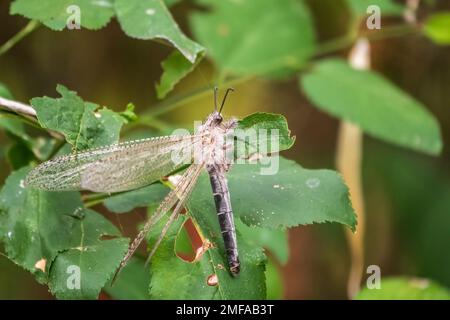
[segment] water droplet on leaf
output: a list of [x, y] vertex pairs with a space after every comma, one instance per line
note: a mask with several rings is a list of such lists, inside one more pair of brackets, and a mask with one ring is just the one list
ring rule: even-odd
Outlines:
[[320, 184], [320, 180], [317, 178], [310, 178], [306, 181], [306, 185], [311, 189], [317, 188]]

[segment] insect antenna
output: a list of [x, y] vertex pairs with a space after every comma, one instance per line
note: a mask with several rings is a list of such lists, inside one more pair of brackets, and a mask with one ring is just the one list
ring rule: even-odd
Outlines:
[[226, 100], [229, 93], [230, 92], [234, 92], [234, 88], [230, 88], [232, 87], [228, 88], [226, 92], [222, 102], [221, 105], [219, 112], [220, 113], [221, 113], [224, 106]]
[[218, 111], [217, 96], [218, 92], [218, 88], [216, 85], [214, 88], [214, 110], [217, 111]]

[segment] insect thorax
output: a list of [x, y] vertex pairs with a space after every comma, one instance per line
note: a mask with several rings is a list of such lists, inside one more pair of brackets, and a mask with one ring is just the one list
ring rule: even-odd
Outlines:
[[196, 153], [194, 161], [200, 163], [204, 163], [207, 165], [215, 164], [216, 165], [223, 166], [224, 171], [228, 171], [232, 162], [234, 154], [234, 130], [237, 125], [237, 119], [231, 119], [227, 121], [223, 121], [222, 117], [217, 113], [215, 112], [208, 117], [204, 124], [198, 128], [198, 132], [202, 137], [200, 149]]

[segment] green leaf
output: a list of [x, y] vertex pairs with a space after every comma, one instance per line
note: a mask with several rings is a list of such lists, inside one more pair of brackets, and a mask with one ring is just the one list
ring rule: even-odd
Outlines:
[[[173, 224], [151, 261], [150, 266], [151, 273], [150, 292], [152, 299], [214, 299], [217, 294], [217, 287], [207, 285], [207, 278], [214, 273], [214, 269], [209, 260], [208, 255], [204, 255], [200, 260], [192, 263], [183, 260], [175, 254], [175, 244], [177, 236], [186, 218], [187, 217], [181, 216]], [[150, 243], [155, 241], [163, 224], [160, 223], [160, 228], [156, 228], [152, 233]]]
[[28, 165], [34, 160], [34, 156], [28, 147], [25, 143], [19, 141], [14, 143], [8, 148], [7, 153], [7, 160], [10, 166], [14, 171]]
[[[274, 229], [306, 224], [326, 222], [339, 222], [347, 225], [354, 230], [356, 223], [355, 215], [351, 207], [347, 188], [338, 174], [328, 170], [305, 170], [295, 163], [281, 158], [279, 171], [277, 175], [271, 176], [259, 176], [259, 165], [235, 165], [228, 175], [231, 196], [235, 215], [240, 217], [248, 225]], [[212, 193], [208, 177], [205, 173], [201, 175], [187, 206], [190, 214], [198, 226], [201, 234], [214, 244], [205, 254], [213, 265], [218, 279], [218, 295], [212, 297], [223, 299], [259, 299], [265, 297], [266, 292], [265, 287], [261, 286], [264, 282], [264, 269], [265, 257], [259, 246], [255, 246], [255, 242], [241, 235], [240, 223], [237, 223], [239, 249], [242, 267], [241, 272], [237, 278], [230, 276], [226, 268], [227, 262], [220, 230], [215, 211]], [[208, 266], [192, 266], [198, 276], [202, 275], [203, 280], [211, 270]], [[162, 277], [152, 273], [152, 282]], [[169, 244], [170, 252], [173, 256], [174, 244]], [[173, 292], [169, 297], [173, 297], [177, 294]], [[155, 266], [154, 270], [162, 269]], [[166, 256], [163, 260], [168, 261]]]
[[450, 300], [450, 290], [441, 286], [438, 284], [426, 279], [417, 279], [401, 277], [395, 277], [381, 280], [381, 289], [371, 289], [365, 288], [354, 298], [358, 300]]
[[135, 190], [127, 192], [114, 195], [108, 198], [104, 202], [104, 204], [109, 211], [116, 213], [124, 213], [129, 212], [134, 209], [138, 207], [146, 207], [154, 203], [160, 202], [165, 196], [168, 192], [168, 188], [160, 183], [157, 183]]
[[[231, 196], [235, 215], [240, 216], [243, 222], [250, 226], [256, 226], [271, 229], [253, 229], [243, 226], [240, 222], [236, 222], [241, 268], [241, 272], [237, 278], [233, 278], [228, 271], [224, 246], [217, 218], [210, 184], [207, 174], [202, 174], [187, 205], [189, 213], [203, 238], [212, 245], [199, 260], [193, 263], [182, 260], [175, 255], [176, 240], [185, 217], [178, 219], [156, 253], [151, 262], [152, 278], [150, 288], [152, 297], [163, 299], [184, 299], [189, 297], [193, 299], [260, 299], [266, 296], [264, 267], [266, 259], [259, 245], [264, 245], [268, 248], [278, 252], [281, 261], [285, 261], [287, 254], [285, 234], [272, 230], [304, 224], [328, 222], [337, 222], [348, 225], [354, 231], [356, 224], [356, 218], [350, 203], [348, 190], [338, 173], [327, 170], [305, 170], [294, 162], [280, 158], [278, 174], [271, 176], [259, 176], [260, 165], [235, 165], [228, 175]], [[214, 287], [208, 286], [207, 279], [213, 274], [217, 276], [218, 284]], [[174, 285], [167, 288], [167, 279]], [[158, 233], [152, 235], [153, 242]], [[248, 123], [257, 124], [256, 120]], [[289, 135], [286, 125], [287, 137]]]
[[[71, 244], [50, 241], [46, 242], [49, 237], [55, 239], [60, 235], [69, 231], [70, 222], [74, 222], [72, 215], [78, 208], [82, 208], [82, 204], [78, 194], [73, 192], [67, 193], [47, 193], [24, 188], [24, 180], [30, 168], [23, 168], [9, 175], [0, 194], [0, 234], [9, 258], [26, 269], [34, 273], [40, 271], [34, 267], [36, 262], [42, 258], [52, 261], [58, 252], [64, 249]], [[60, 221], [61, 225], [55, 229], [51, 228], [57, 226]]]
[[442, 45], [450, 45], [450, 12], [440, 12], [430, 16], [426, 21], [423, 28], [424, 34], [437, 44]]
[[[26, 132], [23, 122], [18, 119], [12, 117], [11, 115], [7, 114], [0, 113], [0, 128], [4, 129], [7, 132], [16, 137], [20, 140], [26, 143], [30, 143], [31, 139]], [[13, 99], [13, 96], [7, 87], [0, 83], [0, 97], [8, 99]]]
[[[8, 133], [15, 140], [15, 144], [8, 150], [8, 158], [12, 168], [17, 169], [29, 163], [33, 159], [33, 155], [38, 159], [43, 160], [47, 159], [53, 148], [55, 140], [47, 137], [41, 137], [33, 138], [29, 136], [26, 129], [25, 122], [18, 116], [6, 113], [0, 113], [0, 127]], [[14, 98], [7, 88], [0, 84], [0, 96], [10, 99]]]
[[437, 155], [442, 151], [442, 141], [438, 122], [426, 107], [377, 73], [370, 71], [362, 71], [351, 68], [346, 62], [331, 58], [320, 63], [308, 74], [302, 77], [302, 87], [309, 99], [319, 108], [337, 117], [356, 124], [367, 133], [377, 138], [402, 146], [430, 154]]
[[283, 283], [283, 279], [281, 271], [277, 264], [272, 259], [268, 259], [266, 267], [267, 297], [268, 300], [281, 300], [283, 297], [284, 288]]
[[48, 160], [51, 155], [53, 154], [55, 147], [58, 148], [57, 144], [59, 143], [57, 140], [50, 137], [38, 137], [33, 139], [32, 149], [33, 153], [38, 160], [43, 161]]
[[[272, 229], [282, 229], [294, 226], [328, 222], [337, 222], [348, 226], [354, 231], [356, 227], [356, 217], [350, 202], [347, 187], [339, 174], [331, 170], [311, 170], [305, 169], [293, 161], [278, 157], [269, 158], [274, 166], [278, 160], [279, 171], [274, 175], [260, 175], [260, 170], [266, 165], [246, 164], [234, 165], [227, 176], [231, 195], [231, 199], [235, 215], [240, 217], [246, 225]], [[205, 215], [214, 215], [213, 198], [209, 180], [204, 174], [200, 179], [190, 202], [195, 204], [197, 208], [211, 208], [211, 212], [203, 213]]]
[[287, 230], [273, 229], [260, 228], [254, 227], [250, 227], [246, 225], [239, 220], [235, 221], [236, 225], [242, 236], [251, 245], [256, 246], [263, 247], [269, 250], [282, 266], [288, 262], [289, 256], [288, 234]]
[[229, 73], [244, 75], [276, 73], [286, 69], [297, 69], [304, 65], [314, 52], [315, 48], [315, 37], [312, 19], [309, 11], [303, 1], [293, 0], [264, 0], [232, 1], [198, 0], [197, 2], [210, 8], [211, 12], [203, 12], [192, 15], [191, 24], [194, 34], [199, 41], [208, 48], [209, 53], [214, 61], [224, 74]]
[[10, 11], [11, 14], [20, 14], [30, 19], [34, 19], [40, 21], [53, 30], [64, 30], [68, 21], [72, 21], [74, 11], [70, 10], [72, 6], [78, 6], [80, 14], [80, 18], [81, 26], [88, 29], [95, 30], [102, 28], [107, 25], [110, 20], [114, 15], [113, 4], [113, 0], [100, 0], [96, 1], [88, 0], [16, 0], [11, 4]]
[[[81, 225], [82, 236], [80, 246], [68, 249], [58, 255], [52, 265], [49, 282], [49, 287], [52, 293], [59, 299], [97, 299], [101, 289], [110, 279], [119, 265], [128, 248], [128, 239], [119, 238], [108, 240], [98, 240], [101, 234], [96, 231], [99, 227], [98, 221], [90, 221], [86, 218], [86, 222]], [[79, 267], [81, 279], [80, 288], [70, 289], [67, 284], [71, 266]]]
[[[98, 105], [90, 103], [86, 103], [86, 110], [89, 110], [91, 105], [93, 109], [90, 110], [98, 110], [94, 113], [91, 113], [88, 115], [85, 114], [86, 118], [82, 118], [82, 121], [86, 120], [86, 130], [90, 130], [93, 134], [93, 140], [92, 146], [96, 147], [99, 146], [103, 146], [113, 144], [118, 142], [120, 137], [120, 132], [123, 125], [129, 121], [117, 113], [104, 107], [100, 110]], [[80, 128], [83, 124], [83, 122], [80, 122]], [[89, 132], [87, 132], [86, 136], [89, 136]], [[89, 143], [89, 138], [87, 138], [87, 142]]]
[[117, 277], [113, 285], [107, 285], [104, 289], [108, 295], [114, 299], [125, 300], [146, 300], [150, 298], [148, 290], [150, 279], [150, 274], [148, 270], [145, 266], [145, 261], [142, 259], [134, 256], [121, 271], [119, 277]]
[[196, 61], [198, 55], [205, 49], [184, 35], [166, 7], [162, 0], [115, 0], [114, 5], [116, 13], [122, 29], [128, 36], [144, 40], [153, 39], [159, 39], [166, 40], [175, 47], [192, 63]]
[[[279, 150], [266, 150], [268, 151], [277, 152], [290, 149], [295, 142], [295, 135], [293, 138], [291, 135], [286, 118], [283, 115], [270, 113], [266, 113], [259, 112], [250, 115], [239, 121], [237, 129], [241, 130], [243, 137], [254, 136], [252, 135], [258, 134], [258, 146], [264, 145], [271, 146], [271, 140], [278, 137]], [[248, 147], [256, 147], [251, 142], [246, 139], [245, 142]], [[263, 140], [263, 136], [261, 136], [261, 130], [265, 130], [266, 134], [265, 140]], [[252, 149], [250, 149], [256, 151], [258, 150]], [[242, 140], [242, 138], [238, 140]]]
[[128, 123], [135, 122], [138, 118], [134, 111], [135, 107], [134, 104], [130, 103], [129, 103], [124, 111], [119, 113], [127, 122]]
[[[266, 258], [261, 248], [249, 245], [243, 237], [237, 231], [237, 238], [239, 250], [239, 256], [241, 264], [241, 270], [237, 278], [230, 275], [221, 232], [218, 221], [214, 204], [211, 187], [204, 182], [210, 183], [206, 173], [203, 173], [200, 178], [191, 198], [188, 203], [189, 213], [197, 224], [202, 235], [208, 239], [213, 245], [206, 253], [207, 259], [214, 267], [218, 280], [218, 299], [266, 299], [265, 274], [264, 275]], [[209, 187], [206, 191], [205, 187]]]
[[204, 51], [201, 51], [197, 56], [195, 63], [192, 63], [188, 60], [178, 51], [173, 51], [162, 63], [163, 73], [159, 83], [156, 85], [156, 89], [157, 95], [159, 99], [163, 99], [168, 93], [172, 91], [177, 83], [194, 69], [199, 63], [202, 59], [204, 55]]
[[[112, 224], [101, 215], [91, 210], [84, 209], [80, 194], [76, 192], [48, 192], [25, 188], [24, 179], [31, 168], [25, 167], [13, 173], [7, 178], [6, 183], [0, 193], [0, 238], [4, 245], [7, 256], [17, 264], [34, 274], [39, 282], [48, 284], [52, 292], [59, 298], [70, 299], [74, 298], [93, 299], [97, 297], [101, 289], [112, 275], [119, 264], [128, 246], [128, 239], [119, 238], [120, 232]], [[81, 274], [81, 289], [71, 289], [67, 286], [69, 274], [67, 268], [72, 265], [79, 267]], [[115, 237], [109, 240], [102, 240], [102, 236]]]
[[170, 7], [180, 2], [182, 0], [164, 0], [165, 5], [168, 7]]
[[[187, 262], [178, 257], [174, 252], [176, 238], [186, 218], [182, 215], [173, 225], [151, 261], [151, 276], [150, 293], [152, 298], [163, 299], [264, 299], [266, 295], [264, 269], [265, 256], [260, 248], [250, 247], [245, 240], [238, 235], [239, 250], [241, 262], [241, 271], [238, 277], [234, 278], [228, 272], [221, 234], [212, 199], [207, 207], [199, 208], [191, 200], [188, 206], [191, 216], [197, 221], [201, 232], [213, 245], [196, 262]], [[218, 283], [214, 286], [208, 285], [208, 278], [213, 275], [217, 275]], [[153, 232], [152, 238], [154, 242], [158, 232]], [[167, 287], [167, 283], [174, 284]]]
[[[46, 161], [51, 153], [56, 142], [56, 140], [48, 137], [42, 137], [32, 138], [27, 132], [25, 124], [20, 118], [6, 114], [0, 114], [0, 128], [6, 131], [13, 140], [15, 144], [9, 150], [9, 159], [17, 158], [27, 159], [27, 162], [21, 162], [29, 164], [28, 163], [35, 158]], [[18, 166], [14, 165], [12, 167], [17, 169], [23, 166], [23, 165]], [[11, 164], [16, 163], [13, 160]], [[18, 152], [18, 154], [14, 153]]]
[[110, 110], [103, 108], [99, 110], [99, 106], [89, 102], [85, 102], [74, 92], [61, 85], [57, 85], [57, 90], [60, 94], [61, 98], [52, 98], [46, 97], [38, 98], [34, 98], [30, 101], [37, 113], [37, 117], [42, 127], [60, 132], [64, 135], [66, 139], [76, 150], [80, 150], [112, 144], [118, 142], [120, 130], [125, 121], [124, 118]]
[[0, 113], [0, 127], [18, 140], [24, 142], [30, 149], [32, 146], [32, 139], [26, 132], [24, 123], [20, 120], [8, 114], [4, 114]]
[[360, 16], [365, 16], [369, 7], [374, 5], [378, 6], [381, 10], [381, 16], [398, 16], [403, 14], [405, 10], [404, 6], [397, 3], [392, 0], [346, 0], [351, 10], [355, 15]]

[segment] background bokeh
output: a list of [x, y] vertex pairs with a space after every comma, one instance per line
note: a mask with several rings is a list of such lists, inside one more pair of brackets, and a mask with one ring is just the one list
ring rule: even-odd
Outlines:
[[[365, 253], [366, 265], [375, 264], [381, 266], [382, 276], [399, 275], [425, 277], [450, 288], [450, 147], [450, 47], [437, 47], [422, 36], [413, 35], [374, 42], [372, 55], [374, 68], [427, 106], [440, 122], [445, 148], [439, 157], [428, 156], [391, 145], [368, 137], [364, 138], [363, 184], [367, 215]], [[122, 110], [129, 101], [135, 103], [138, 113], [147, 110], [157, 103], [154, 86], [162, 73], [160, 63], [172, 50], [156, 42], [135, 40], [125, 36], [114, 19], [108, 27], [96, 32], [86, 30], [55, 32], [43, 27], [37, 30], [0, 58], [0, 79], [13, 93], [16, 99], [25, 102], [36, 96], [55, 96], [55, 87], [58, 82], [76, 91], [86, 100], [109, 106], [116, 110]], [[297, 140], [295, 146], [284, 155], [309, 168], [334, 168], [338, 121], [313, 107], [299, 90], [296, 79], [275, 81], [257, 79], [238, 85], [225, 110], [228, 115], [243, 116], [256, 111], [284, 113]], [[350, 261], [343, 226], [325, 224], [294, 228], [289, 231], [290, 257], [286, 266], [275, 265], [281, 272], [280, 284], [272, 286], [287, 299], [329, 299], [346, 298], [346, 285]], [[52, 298], [46, 287], [38, 285], [32, 275], [16, 266], [4, 257], [0, 255], [0, 299]], [[327, 39], [343, 32], [348, 14], [339, 0], [310, 0], [310, 4], [321, 40]], [[193, 121], [202, 119], [212, 108], [212, 94], [181, 107], [163, 116], [163, 120], [175, 126], [191, 127]], [[185, 92], [212, 84], [213, 66], [205, 60], [197, 69], [176, 87], [176, 92]], [[28, 22], [25, 18], [8, 15], [9, 1], [0, 0], [0, 43], [5, 42]], [[175, 5], [171, 11], [185, 33], [190, 34], [186, 20], [192, 6], [188, 1]], [[0, 181], [4, 180], [9, 171], [7, 163], [0, 156]], [[0, 144], [6, 148], [9, 139], [0, 132]], [[450, 1], [438, 0], [442, 9], [450, 9]]]

